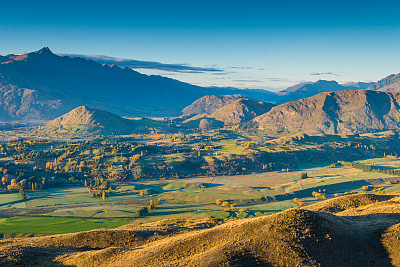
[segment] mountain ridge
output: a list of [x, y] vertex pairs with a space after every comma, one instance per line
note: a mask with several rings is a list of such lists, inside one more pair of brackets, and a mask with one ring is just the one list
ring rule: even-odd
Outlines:
[[345, 91], [323, 93], [307, 98], [282, 104], [273, 108], [268, 112], [253, 119], [257, 129], [272, 133], [290, 133], [292, 134], [300, 132], [310, 134], [350, 134], [368, 131], [389, 130], [391, 129], [400, 130], [400, 92], [382, 92], [366, 90], [347, 90]]
[[315, 82], [306, 82], [297, 84], [286, 89], [276, 93], [281, 97], [278, 101], [278, 104], [280, 104], [305, 98], [307, 98], [320, 93], [325, 92], [331, 92], [347, 90], [356, 90], [365, 89], [372, 85], [373, 83], [356, 82], [354, 83], [340, 84], [336, 81], [319, 80]]
[[400, 73], [398, 74], [392, 74], [380, 80], [373, 85], [367, 88], [369, 89], [367, 90], [389, 91], [400, 91]]

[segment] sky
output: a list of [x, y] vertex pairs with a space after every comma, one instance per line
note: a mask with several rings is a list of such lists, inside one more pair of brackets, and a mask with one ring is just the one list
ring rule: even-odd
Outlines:
[[101, 62], [131, 67], [141, 73], [160, 75], [203, 86], [226, 86], [277, 91], [303, 81], [335, 80], [341, 83], [356, 81], [376, 81], [390, 74], [400, 73], [400, 1], [289, 0], [266, 0], [228, 1], [224, 0], [180, 1], [143, 1], [90, 1], [0, 0], [0, 54], [23, 53], [38, 50], [43, 47], [48, 47], [55, 53], [92, 58]]

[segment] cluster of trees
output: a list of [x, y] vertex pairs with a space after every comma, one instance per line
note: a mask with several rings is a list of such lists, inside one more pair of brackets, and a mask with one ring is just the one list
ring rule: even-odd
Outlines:
[[298, 198], [294, 198], [293, 201], [300, 206], [304, 206], [306, 204], [303, 202], [299, 200], [301, 199]]
[[[152, 146], [138, 145], [134, 142], [130, 141], [126, 142], [109, 141], [97, 142], [69, 142], [61, 143], [38, 141], [28, 141], [18, 140], [16, 141], [0, 144], [0, 153], [11, 155], [17, 164], [5, 161], [0, 164], [3, 167], [6, 162], [8, 173], [3, 174], [0, 188], [12, 190], [18, 190], [21, 186], [25, 189], [39, 190], [56, 186], [63, 186], [69, 184], [82, 184], [86, 183], [87, 186], [95, 187], [102, 186], [102, 189], [107, 189], [109, 185], [104, 185], [104, 181], [111, 180], [122, 180], [132, 177], [132, 172], [128, 171], [138, 162], [139, 158], [156, 151]], [[0, 167], [0, 173], [3, 169]]]
[[365, 172], [375, 172], [388, 174], [393, 175], [400, 175], [400, 169], [390, 169], [381, 167], [374, 165], [368, 165], [363, 163], [357, 162], [345, 162], [341, 161], [340, 163], [344, 165], [353, 167], [354, 168], [359, 169]]
[[326, 199], [326, 197], [325, 193], [317, 192], [313, 191], [312, 194], [313, 197], [317, 199]]

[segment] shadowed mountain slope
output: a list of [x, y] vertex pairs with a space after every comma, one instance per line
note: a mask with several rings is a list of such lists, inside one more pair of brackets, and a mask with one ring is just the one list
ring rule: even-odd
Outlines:
[[145, 226], [129, 227], [129, 225], [112, 230], [97, 230], [72, 234], [9, 240], [0, 241], [0, 263], [5, 264], [20, 264], [40, 261], [42, 266], [58, 264], [69, 266], [237, 266], [399, 266], [400, 210], [400, 200], [398, 196], [360, 194], [337, 198], [301, 208], [292, 209], [272, 215], [256, 218], [233, 221], [216, 226], [210, 229], [196, 230], [198, 228], [176, 230]]
[[[91, 60], [78, 58], [63, 57], [53, 54], [47, 47], [35, 52], [19, 55], [8, 55], [9, 60], [0, 64], [0, 80], [2, 85], [0, 89], [12, 86], [21, 90], [27, 89], [32, 90], [41, 98], [52, 101], [57, 101], [61, 104], [49, 112], [41, 110], [40, 118], [51, 118], [64, 113], [72, 107], [84, 104], [107, 109], [122, 114], [139, 113], [154, 106], [159, 106], [161, 111], [166, 108], [171, 109], [192, 101], [204, 95], [203, 91], [207, 91], [206, 89], [159, 76], [147, 76], [127, 68], [122, 69], [114, 65], [102, 65]], [[17, 116], [17, 118], [25, 119], [25, 116]]]
[[289, 102], [275, 107], [268, 112], [260, 116], [256, 117], [253, 121], [258, 129], [272, 133], [296, 133], [303, 132], [309, 134], [347, 134], [392, 129], [396, 130], [400, 129], [400, 92], [381, 92], [362, 90], [352, 90], [327, 93], [322, 93], [312, 97], [296, 101]]

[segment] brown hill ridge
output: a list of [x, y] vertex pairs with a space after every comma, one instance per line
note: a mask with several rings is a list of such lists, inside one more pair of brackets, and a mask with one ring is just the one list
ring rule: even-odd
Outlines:
[[[226, 96], [229, 100], [225, 102], [225, 104], [219, 101], [221, 97], [214, 96], [208, 96], [211, 98], [202, 98], [201, 105], [194, 105], [200, 108], [196, 110], [205, 110], [209, 112], [219, 105], [223, 105], [223, 106], [210, 114], [205, 113], [194, 115], [183, 121], [183, 124], [188, 128], [198, 128], [203, 131], [207, 131], [218, 128], [221, 128], [225, 126], [238, 124], [249, 121], [256, 117], [269, 111], [270, 109], [276, 105], [269, 103], [259, 101], [241, 96], [242, 97], [228, 104], [226, 103], [232, 100], [231, 96]], [[206, 106], [206, 105], [211, 103], [205, 100], [208, 99], [213, 103], [211, 108]], [[215, 97], [219, 100], [217, 102], [211, 101]]]
[[0, 241], [0, 264], [5, 265], [20, 265], [27, 264], [45, 266], [63, 265], [68, 266], [400, 266], [400, 197], [392, 195], [376, 195], [360, 194], [337, 198], [301, 208], [292, 209], [269, 216], [233, 221], [216, 226], [210, 229], [196, 230], [198, 227], [182, 229], [166, 229], [155, 226], [126, 226], [112, 230], [100, 230], [64, 235], [6, 240]]
[[85, 106], [80, 106], [65, 114], [51, 121], [46, 125], [45, 129], [60, 128], [69, 128], [82, 129], [86, 131], [96, 131], [104, 133], [127, 133], [132, 132], [136, 130], [137, 122], [132, 120], [125, 119], [118, 116], [105, 110], [93, 108]]
[[227, 124], [238, 124], [243, 122], [248, 121], [271, 110], [275, 105], [268, 103], [251, 99], [239, 99], [234, 102], [223, 107], [212, 113], [209, 117], [214, 118]]
[[221, 108], [226, 105], [232, 103], [237, 100], [239, 99], [246, 98], [245, 96], [241, 95], [225, 95], [221, 96], [213, 95], [207, 95], [205, 96], [200, 98], [182, 110], [183, 115], [191, 115], [206, 114], [210, 114]]
[[268, 112], [254, 119], [255, 127], [261, 130], [271, 133], [297, 133], [301, 132], [309, 134], [346, 134], [359, 133], [368, 131], [395, 130], [400, 129], [400, 92], [383, 92], [363, 90], [350, 90], [344, 91], [325, 93], [321, 93], [315, 96], [287, 103], [274, 107]]

